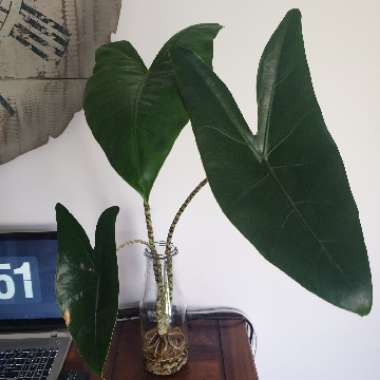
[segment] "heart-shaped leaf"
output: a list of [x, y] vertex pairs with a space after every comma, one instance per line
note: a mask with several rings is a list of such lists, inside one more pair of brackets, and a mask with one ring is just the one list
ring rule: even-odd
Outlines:
[[211, 66], [213, 54], [213, 40], [221, 27], [217, 24], [198, 24], [190, 27], [178, 33], [165, 44], [148, 70], [138, 53], [129, 42], [122, 41], [109, 44], [98, 49], [93, 77], [87, 83], [84, 106], [87, 120], [94, 136], [103, 149], [114, 169], [147, 201], [155, 179], [181, 130], [188, 123], [188, 116], [184, 108], [177, 89], [169, 52], [171, 48], [180, 46], [192, 50]]
[[183, 49], [173, 50], [172, 57], [181, 93], [190, 116], [197, 143], [212, 190], [220, 206], [229, 219], [256, 248], [271, 262], [312, 292], [333, 304], [361, 315], [369, 313], [372, 303], [371, 276], [356, 205], [350, 190], [343, 163], [337, 148], [327, 129], [314, 93], [305, 54], [302, 33], [301, 16], [298, 10], [292, 10], [287, 15], [274, 34], [266, 47], [260, 63], [257, 81], [259, 125], [257, 135], [253, 136], [228, 89], [209, 68], [190, 51]]
[[103, 368], [109, 349], [118, 309], [118, 295], [119, 289], [115, 239], [115, 223], [119, 208], [111, 207], [104, 212], [99, 219], [96, 230], [95, 245], [93, 249], [85, 232], [81, 226], [63, 205], [57, 203], [56, 210], [58, 233], [58, 246], [59, 252], [57, 264], [56, 291], [58, 303], [61, 309], [67, 326], [75, 342], [77, 349], [89, 366], [97, 375], [101, 376]]

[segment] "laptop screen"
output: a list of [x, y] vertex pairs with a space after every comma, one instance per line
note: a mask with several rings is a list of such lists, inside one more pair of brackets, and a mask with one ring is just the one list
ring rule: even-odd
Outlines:
[[6, 322], [7, 321], [37, 320], [42, 319], [46, 320], [61, 318], [61, 314], [56, 302], [55, 289], [56, 260], [57, 256], [57, 242], [56, 233], [52, 232], [50, 233], [26, 233], [0, 234], [0, 321]]

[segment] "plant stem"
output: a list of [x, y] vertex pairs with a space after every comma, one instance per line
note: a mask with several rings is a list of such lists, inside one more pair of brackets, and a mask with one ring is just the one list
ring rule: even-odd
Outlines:
[[172, 241], [175, 229], [183, 213], [187, 207], [200, 190], [208, 183], [208, 179], [206, 178], [201, 181], [197, 187], [191, 192], [179, 209], [174, 218], [169, 230], [166, 241], [166, 245], [165, 254], [167, 258], [167, 270], [168, 274], [169, 290], [170, 298], [172, 301], [173, 285], [173, 268], [171, 251]]
[[144, 201], [144, 211], [145, 215], [149, 246], [152, 253], [153, 259], [153, 267], [157, 289], [156, 311], [157, 319], [157, 327], [159, 335], [162, 336], [167, 335], [168, 331], [168, 318], [166, 312], [166, 305], [168, 301], [166, 296], [164, 280], [162, 276], [162, 268], [159, 255], [156, 250], [152, 220], [150, 207], [148, 202]]
[[157, 253], [155, 249], [155, 243], [153, 227], [152, 219], [151, 215], [151, 211], [150, 206], [148, 202], [144, 201], [144, 211], [146, 223], [149, 244], [151, 248], [154, 253]]
[[134, 240], [130, 240], [123, 243], [117, 247], [117, 252], [121, 250], [127, 246], [130, 246], [135, 244], [139, 244], [144, 245], [150, 247], [150, 244], [147, 242], [140, 239], [136, 239]]

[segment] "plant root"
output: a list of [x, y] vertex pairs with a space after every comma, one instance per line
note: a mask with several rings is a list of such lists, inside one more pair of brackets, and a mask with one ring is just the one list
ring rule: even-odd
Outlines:
[[151, 373], [157, 375], [172, 375], [178, 372], [188, 361], [188, 351], [186, 339], [182, 329], [178, 327], [170, 328], [166, 335], [159, 335], [157, 328], [150, 329], [145, 333], [143, 341], [143, 350], [146, 370]]

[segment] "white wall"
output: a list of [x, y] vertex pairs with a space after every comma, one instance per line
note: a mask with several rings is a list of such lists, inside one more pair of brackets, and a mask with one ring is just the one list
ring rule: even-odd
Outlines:
[[[215, 51], [215, 70], [229, 86], [254, 130], [256, 121], [255, 78], [259, 58], [266, 42], [288, 9], [298, 7], [302, 9], [306, 45], [316, 91], [328, 125], [345, 161], [352, 188], [358, 204], [372, 268], [375, 292], [374, 307], [370, 317], [361, 318], [331, 306], [306, 291], [263, 259], [226, 219], [207, 188], [201, 193], [187, 212], [178, 228], [175, 240], [180, 250], [177, 268], [188, 303], [192, 305], [227, 305], [243, 309], [253, 321], [259, 337], [257, 364], [261, 379], [272, 380], [316, 379], [337, 380], [375, 380], [380, 378], [378, 363], [380, 352], [380, 313], [377, 290], [380, 279], [380, 259], [377, 254], [380, 243], [378, 231], [380, 207], [378, 194], [380, 190], [379, 171], [380, 112], [378, 108], [380, 81], [380, 53], [378, 21], [380, 6], [378, 0], [349, 1], [331, 0], [204, 1], [130, 0], [124, 6], [116, 39], [130, 39], [148, 64], [168, 37], [185, 26], [200, 22], [218, 22], [226, 26], [217, 39]], [[141, 200], [111, 169], [102, 152], [91, 136], [81, 112], [62, 136], [48, 145], [0, 167], [0, 225], [32, 225], [55, 226], [54, 204], [60, 200], [76, 215], [91, 235], [100, 212], [107, 206], [116, 204], [121, 206], [117, 232], [118, 241], [145, 236]], [[179, 204], [204, 175], [191, 131], [188, 127], [182, 134], [161, 173], [151, 198], [157, 237], [162, 238]], [[122, 304], [139, 299], [143, 281], [141, 254], [138, 248], [123, 253], [119, 260], [122, 284], [121, 299]]]

